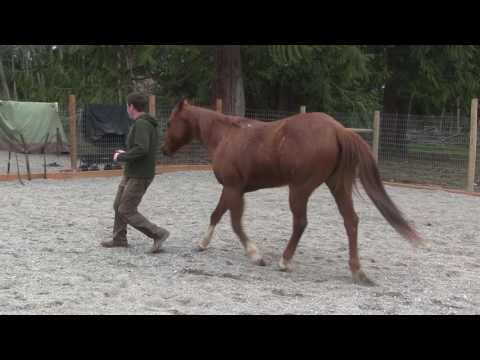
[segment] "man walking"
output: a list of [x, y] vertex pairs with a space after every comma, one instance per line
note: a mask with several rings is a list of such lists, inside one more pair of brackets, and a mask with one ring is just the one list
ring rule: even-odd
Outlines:
[[156, 153], [158, 146], [157, 120], [147, 114], [148, 100], [147, 96], [134, 92], [127, 97], [128, 114], [134, 121], [127, 139], [127, 152], [119, 150], [114, 153], [114, 160], [125, 163], [124, 174], [118, 189], [114, 204], [115, 218], [112, 241], [102, 242], [101, 245], [108, 248], [121, 247], [128, 247], [127, 234], [127, 225], [131, 226], [153, 239], [153, 246], [149, 253], [155, 254], [161, 252], [162, 245], [169, 235], [168, 231], [148, 221], [143, 215], [138, 212], [138, 208], [145, 193], [155, 177]]

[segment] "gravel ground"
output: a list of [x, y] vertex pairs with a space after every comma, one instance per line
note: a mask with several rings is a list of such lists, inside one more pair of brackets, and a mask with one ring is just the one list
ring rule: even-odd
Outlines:
[[232, 232], [227, 214], [218, 227], [209, 250], [203, 253], [194, 253], [192, 244], [206, 233], [211, 211], [215, 208], [221, 189], [210, 172], [166, 173], [157, 176], [139, 210], [156, 223], [169, 229], [172, 235], [165, 245], [165, 252], [158, 255], [146, 254], [152, 242], [134, 229], [129, 230], [130, 249], [104, 249], [99, 246], [100, 241], [109, 239], [113, 221], [112, 203], [120, 179], [84, 179], [64, 181], [36, 180], [23, 186], [18, 183], [0, 183], [0, 261], [2, 265], [0, 276], [0, 314], [480, 314], [480, 225], [478, 221], [479, 198], [439, 191], [387, 187], [388, 192], [423, 236], [433, 243], [431, 251], [414, 249], [389, 226], [369, 200], [355, 199], [360, 221], [359, 236], [360, 256], [364, 270], [378, 286], [364, 287], [353, 284], [348, 267], [348, 244], [342, 221], [328, 189], [320, 187], [309, 202], [309, 224], [294, 258], [294, 271], [290, 273], [279, 272], [277, 263], [291, 233], [291, 217], [288, 206], [287, 188], [262, 190], [246, 196], [245, 229], [264, 254], [268, 264], [265, 268], [252, 265]]

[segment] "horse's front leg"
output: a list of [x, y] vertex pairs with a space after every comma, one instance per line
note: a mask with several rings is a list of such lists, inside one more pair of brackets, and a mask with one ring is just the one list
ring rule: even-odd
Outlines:
[[235, 233], [239, 238], [246, 252], [247, 256], [251, 259], [254, 264], [261, 266], [265, 266], [266, 264], [262, 256], [254, 242], [253, 242], [248, 238], [243, 229], [242, 222], [242, 218], [244, 210], [244, 201], [243, 192], [234, 189], [230, 189], [226, 195], [228, 206], [230, 210], [231, 214], [231, 219], [232, 227]]
[[228, 209], [225, 193], [225, 189], [223, 189], [221, 196], [216, 208], [212, 214], [211, 217], [210, 225], [206, 234], [204, 238], [198, 243], [197, 250], [200, 251], [205, 251], [208, 247], [211, 241], [216, 227], [225, 213]]

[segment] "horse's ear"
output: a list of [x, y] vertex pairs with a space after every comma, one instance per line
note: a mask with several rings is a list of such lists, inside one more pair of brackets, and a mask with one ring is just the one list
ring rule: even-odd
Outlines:
[[186, 98], [183, 98], [178, 105], [177, 108], [179, 112], [183, 110], [183, 109], [186, 105], [190, 105], [189, 104]]

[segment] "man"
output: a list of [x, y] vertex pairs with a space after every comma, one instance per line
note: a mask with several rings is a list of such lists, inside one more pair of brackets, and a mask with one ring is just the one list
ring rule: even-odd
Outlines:
[[112, 241], [102, 242], [102, 246], [109, 248], [120, 247], [128, 247], [127, 234], [127, 225], [131, 226], [153, 239], [154, 243], [150, 253], [155, 254], [161, 252], [162, 245], [169, 235], [168, 231], [153, 224], [138, 212], [138, 207], [143, 197], [155, 177], [156, 154], [158, 143], [157, 121], [146, 113], [148, 105], [148, 99], [144, 94], [134, 93], [127, 97], [128, 114], [134, 121], [127, 139], [127, 151], [117, 150], [114, 155], [114, 161], [125, 162], [124, 174], [118, 189], [114, 204], [115, 218]]

